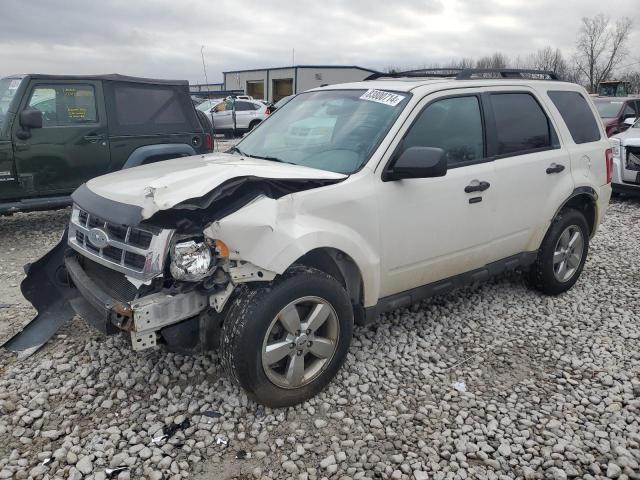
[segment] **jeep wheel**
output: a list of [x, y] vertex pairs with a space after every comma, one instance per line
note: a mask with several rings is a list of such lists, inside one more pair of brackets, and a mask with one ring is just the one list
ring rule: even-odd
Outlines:
[[581, 274], [587, 256], [589, 244], [589, 231], [587, 221], [582, 213], [574, 209], [562, 210], [551, 225], [539, 250], [537, 259], [529, 271], [528, 280], [531, 286], [549, 295], [555, 295], [565, 292], [573, 286]]
[[228, 310], [223, 327], [221, 342], [222, 363], [228, 375], [241, 386], [254, 401], [272, 407], [283, 407], [297, 404], [317, 394], [331, 381], [345, 360], [350, 343], [353, 327], [353, 311], [349, 297], [342, 285], [331, 276], [312, 268], [296, 266], [279, 279], [269, 284], [244, 285]]

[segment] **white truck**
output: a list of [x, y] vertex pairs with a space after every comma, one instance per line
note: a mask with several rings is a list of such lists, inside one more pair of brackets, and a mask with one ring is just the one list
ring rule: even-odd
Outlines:
[[[446, 78], [434, 78], [427, 72], [413, 72], [324, 87], [298, 95], [228, 152], [202, 155], [138, 167], [96, 178], [77, 189], [68, 230], [57, 247], [28, 267], [22, 290], [40, 313], [7, 347], [24, 354], [38, 349], [60, 325], [76, 313], [106, 333], [123, 333], [136, 351], [160, 345], [185, 353], [219, 348], [225, 369], [257, 402], [276, 407], [297, 404], [314, 395], [330, 382], [346, 358], [354, 325], [372, 322], [379, 314], [514, 269], [522, 269], [532, 287], [554, 296], [574, 286], [584, 266], [590, 242], [604, 216], [611, 193], [612, 151], [591, 99], [581, 86], [556, 80], [551, 73], [509, 70], [463, 71]], [[311, 134], [315, 141], [287, 141]]]

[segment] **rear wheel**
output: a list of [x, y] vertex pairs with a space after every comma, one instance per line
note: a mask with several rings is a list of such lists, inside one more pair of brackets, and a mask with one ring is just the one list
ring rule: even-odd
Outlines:
[[331, 381], [345, 360], [350, 343], [353, 326], [353, 311], [348, 294], [338, 281], [321, 271], [308, 267], [296, 266], [279, 279], [267, 285], [247, 285], [243, 287], [231, 305], [224, 321], [221, 343], [222, 362], [227, 373], [256, 401], [271, 407], [282, 407], [297, 404], [317, 394]]
[[528, 279], [531, 286], [547, 294], [554, 295], [565, 292], [573, 286], [582, 272], [587, 256], [589, 244], [589, 230], [585, 216], [579, 211], [572, 209], [568, 209], [560, 212], [552, 224], [538, 252], [538, 257], [529, 272]]
[[259, 120], [255, 120], [249, 123], [248, 130], [249, 132], [253, 130], [260, 122]]

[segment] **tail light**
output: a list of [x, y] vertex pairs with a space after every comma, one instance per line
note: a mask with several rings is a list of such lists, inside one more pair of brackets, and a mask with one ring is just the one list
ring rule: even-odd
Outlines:
[[209, 152], [213, 152], [214, 148], [214, 144], [213, 137], [210, 133], [206, 133], [208, 134], [205, 134], [205, 138], [206, 150]]
[[272, 112], [272, 111], [271, 107], [267, 107], [265, 113], [266, 115], [270, 115]]
[[605, 151], [606, 170], [606, 176], [607, 180], [606, 183], [609, 184], [612, 182], [613, 168], [613, 152], [611, 148], [610, 148]]

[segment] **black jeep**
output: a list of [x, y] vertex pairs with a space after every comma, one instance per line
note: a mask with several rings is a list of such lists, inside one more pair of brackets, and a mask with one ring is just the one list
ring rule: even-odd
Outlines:
[[162, 160], [213, 151], [212, 127], [206, 116], [194, 108], [186, 81], [160, 80], [129, 77], [118, 75], [78, 76], [24, 75], [0, 78], [0, 215], [14, 212], [60, 208], [71, 204], [70, 195], [77, 187], [91, 178], [113, 171]]

